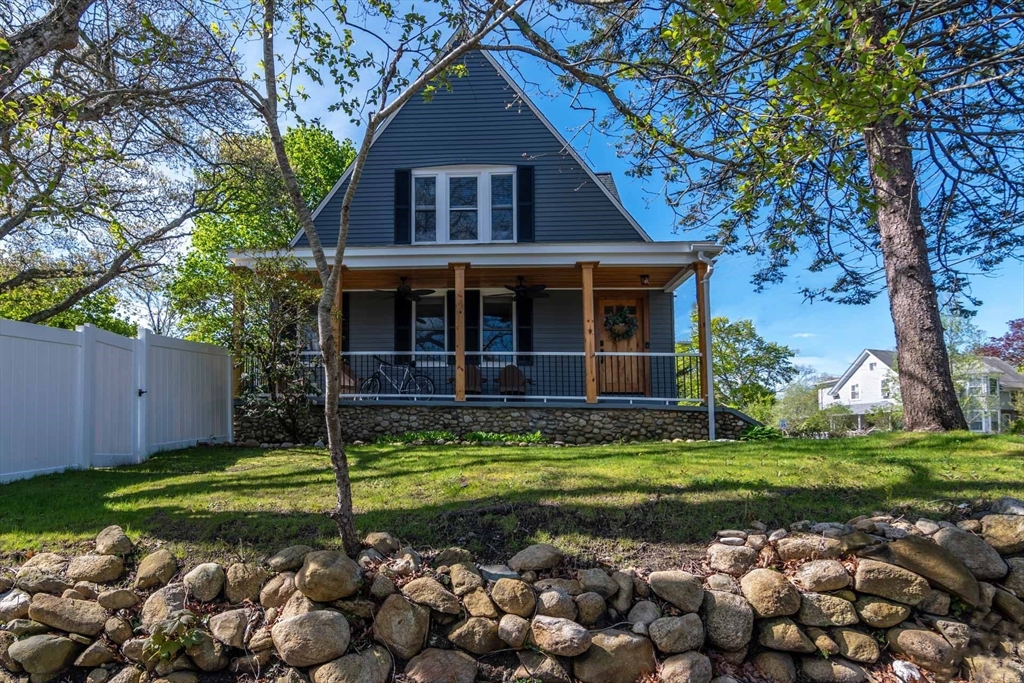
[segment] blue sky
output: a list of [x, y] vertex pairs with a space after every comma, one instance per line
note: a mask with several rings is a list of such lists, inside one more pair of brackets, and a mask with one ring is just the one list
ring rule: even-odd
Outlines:
[[[805, 301], [799, 291], [801, 287], [830, 284], [831, 274], [814, 275], [794, 265], [786, 281], [758, 294], [749, 282], [756, 268], [756, 258], [742, 254], [721, 256], [712, 279], [712, 313], [733, 319], [750, 318], [764, 337], [798, 350], [796, 362], [824, 373], [841, 374], [864, 348], [896, 348], [887, 298], [883, 292], [871, 304], [860, 306]], [[584, 130], [591, 114], [571, 109], [567, 96], [552, 95], [554, 82], [546, 69], [523, 62], [519, 66], [529, 83], [522, 84], [533, 101], [597, 171], [612, 171], [626, 207], [655, 240], [704, 239], [705, 233], [673, 233], [673, 214], [662, 198], [653, 195], [656, 186], [626, 176], [630, 161], [618, 157], [614, 148], [615, 140]], [[973, 294], [983, 302], [973, 322], [988, 335], [1003, 335], [1008, 320], [1024, 317], [1024, 263], [1010, 260], [992, 275], [973, 279]], [[358, 143], [362, 132], [343, 115], [326, 110], [331, 97], [318, 97], [314, 89], [311, 98], [299, 106], [303, 117], [317, 117], [340, 137], [351, 137]], [[689, 330], [689, 313], [694, 301], [693, 285], [689, 281], [676, 294], [677, 337], [686, 338]]]

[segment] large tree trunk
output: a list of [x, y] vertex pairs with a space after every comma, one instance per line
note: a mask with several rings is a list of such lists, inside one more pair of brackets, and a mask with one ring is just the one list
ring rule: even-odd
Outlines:
[[872, 184], [878, 205], [877, 215], [891, 311], [897, 344], [898, 373], [903, 404], [905, 429], [909, 431], [942, 431], [968, 428], [955, 392], [940, 316], [936, 290], [929, 261], [925, 230], [922, 221], [912, 154], [905, 125], [896, 123], [894, 116], [886, 116], [865, 134]]

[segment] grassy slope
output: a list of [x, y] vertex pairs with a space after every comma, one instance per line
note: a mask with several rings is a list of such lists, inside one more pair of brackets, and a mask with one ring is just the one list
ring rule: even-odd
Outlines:
[[[580, 553], [622, 561], [646, 559], [655, 543], [664, 563], [685, 556], [691, 545], [706, 540], [716, 529], [741, 525], [754, 518], [776, 525], [801, 519], [842, 520], [872, 510], [899, 510], [936, 517], [949, 516], [955, 503], [1007, 495], [1024, 496], [1024, 439], [1008, 437], [981, 437], [962, 433], [941, 435], [894, 435], [830, 441], [618, 445], [586, 448], [364, 447], [350, 449], [359, 529], [388, 529], [419, 547], [465, 544], [484, 558], [503, 558], [529, 540], [551, 540]], [[0, 554], [63, 547], [89, 539], [105, 525], [119, 523], [133, 535], [166, 542], [195, 557], [232, 549], [244, 556], [274, 550], [294, 542], [330, 547], [338, 545], [333, 524], [322, 515], [333, 503], [333, 476], [325, 452], [311, 449], [285, 451], [203, 448], [158, 455], [139, 466], [58, 474], [0, 486]]]

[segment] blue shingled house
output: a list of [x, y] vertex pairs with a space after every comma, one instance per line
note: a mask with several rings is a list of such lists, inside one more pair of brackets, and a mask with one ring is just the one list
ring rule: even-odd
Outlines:
[[[389, 399], [496, 401], [656, 403], [663, 405], [706, 401], [707, 370], [703, 355], [675, 353], [674, 292], [689, 281], [696, 282], [702, 330], [708, 321], [707, 282], [721, 248], [712, 242], [654, 241], [623, 205], [611, 174], [592, 171], [490, 54], [472, 51], [463, 58], [468, 73], [428, 99], [416, 96], [379, 127], [354, 198], [339, 301], [342, 309], [343, 396], [346, 400]], [[347, 171], [314, 212], [315, 224], [330, 257], [337, 242], [340, 208], [349, 177]], [[293, 254], [314, 268], [308, 240], [300, 231], [290, 244]], [[234, 262], [244, 267], [250, 257], [237, 255]]]

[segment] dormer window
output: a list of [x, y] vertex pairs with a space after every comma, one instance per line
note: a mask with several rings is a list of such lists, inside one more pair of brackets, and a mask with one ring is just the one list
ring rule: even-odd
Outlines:
[[516, 171], [515, 167], [474, 167], [464, 166], [421, 169], [413, 170], [413, 213], [414, 219], [413, 242], [420, 243], [515, 242], [516, 209], [514, 200]]

